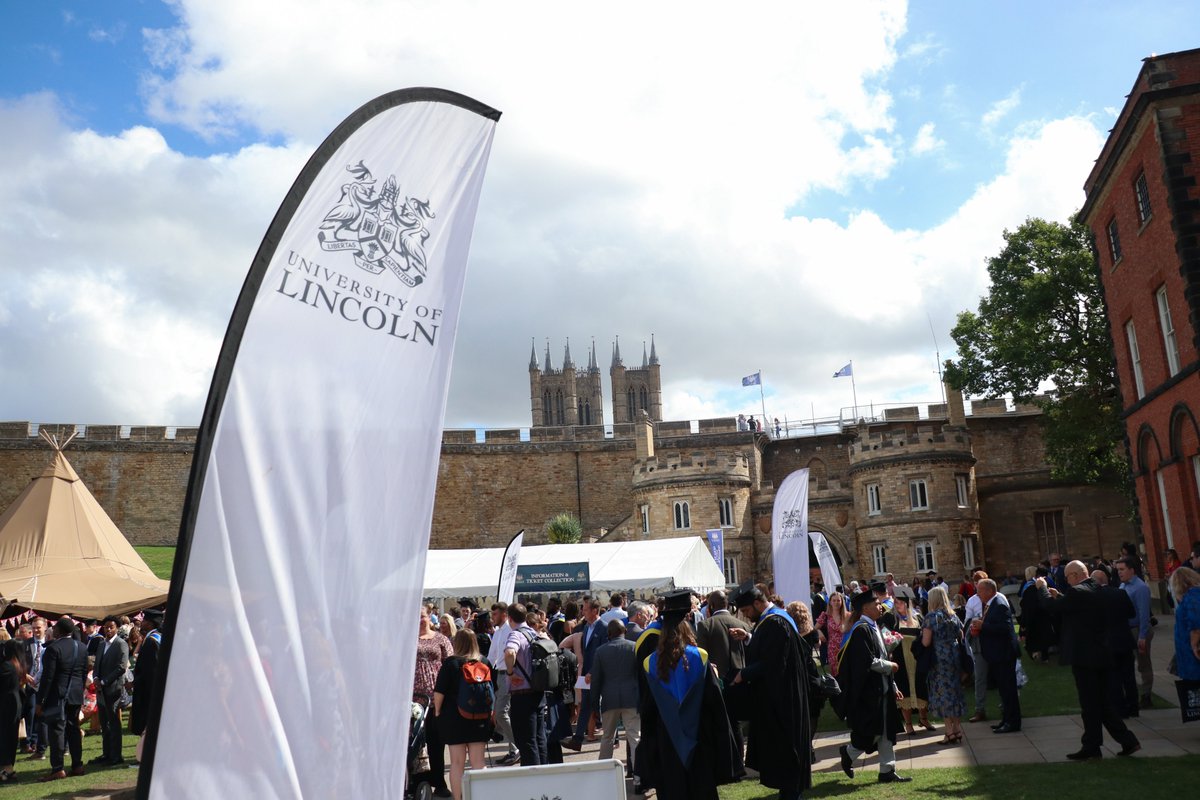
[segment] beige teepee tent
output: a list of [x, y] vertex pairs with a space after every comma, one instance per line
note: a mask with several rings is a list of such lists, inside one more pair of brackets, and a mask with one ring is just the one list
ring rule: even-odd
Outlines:
[[165, 603], [169, 583], [156, 577], [114, 524], [72, 468], [61, 450], [70, 440], [60, 444], [54, 437], [44, 436], [54, 449], [54, 459], [40, 476], [35, 478], [0, 518], [0, 596], [9, 603], [47, 613], [95, 617], [125, 613]]

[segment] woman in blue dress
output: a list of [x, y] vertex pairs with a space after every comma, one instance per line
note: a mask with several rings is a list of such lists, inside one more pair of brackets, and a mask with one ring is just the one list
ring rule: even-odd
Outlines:
[[945, 735], [940, 743], [949, 744], [960, 742], [963, 737], [961, 718], [965, 715], [966, 707], [965, 697], [961, 680], [957, 647], [962, 640], [963, 628], [956, 615], [951, 609], [946, 591], [939, 586], [929, 591], [929, 612], [926, 617], [922, 633], [922, 643], [927, 648], [932, 646], [934, 654], [933, 664], [928, 675], [928, 711], [931, 715], [942, 717], [945, 722]]

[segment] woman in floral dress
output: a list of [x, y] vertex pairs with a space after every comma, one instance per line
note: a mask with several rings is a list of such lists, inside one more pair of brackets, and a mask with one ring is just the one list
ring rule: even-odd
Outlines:
[[843, 595], [836, 592], [830, 595], [827, 608], [819, 616], [815, 625], [822, 643], [822, 648], [827, 655], [827, 661], [831, 675], [836, 677], [838, 673], [838, 658], [845, 629], [849, 626], [848, 616], [845, 610], [845, 599]]
[[942, 744], [953, 744], [961, 741], [963, 736], [961, 718], [965, 715], [966, 707], [965, 697], [960, 677], [960, 670], [956, 645], [962, 638], [962, 625], [950, 607], [945, 589], [936, 587], [929, 592], [929, 612], [925, 620], [922, 633], [922, 642], [926, 648], [933, 646], [934, 656], [928, 679], [928, 713], [944, 718], [946, 726]]
[[[414, 701], [427, 705], [431, 704], [438, 674], [444, 660], [454, 654], [450, 640], [432, 627], [428, 610], [422, 608], [420, 617], [414, 685]], [[426, 742], [431, 778], [435, 791], [444, 797], [450, 792], [445, 784], [445, 749], [436, 724], [426, 725]]]

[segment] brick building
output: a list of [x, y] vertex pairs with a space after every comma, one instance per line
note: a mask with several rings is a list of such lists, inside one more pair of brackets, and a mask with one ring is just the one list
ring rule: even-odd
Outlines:
[[1151, 575], [1161, 578], [1163, 553], [1168, 546], [1181, 550], [1200, 537], [1200, 429], [1195, 415], [1200, 411], [1200, 329], [1200, 145], [1200, 49], [1146, 58], [1116, 123], [1085, 184], [1086, 200], [1080, 214], [1093, 232], [1120, 382], [1127, 444], [1131, 458], [1145, 555]]

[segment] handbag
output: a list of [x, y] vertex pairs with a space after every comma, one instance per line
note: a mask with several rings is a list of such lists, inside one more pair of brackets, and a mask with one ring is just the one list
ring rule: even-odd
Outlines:
[[965, 643], [961, 634], [955, 644], [957, 651], [957, 656], [960, 672], [973, 677], [975, 668], [974, 657], [969, 646]]
[[1200, 721], [1200, 680], [1176, 680], [1175, 683], [1178, 695], [1182, 721], [1184, 723]]

